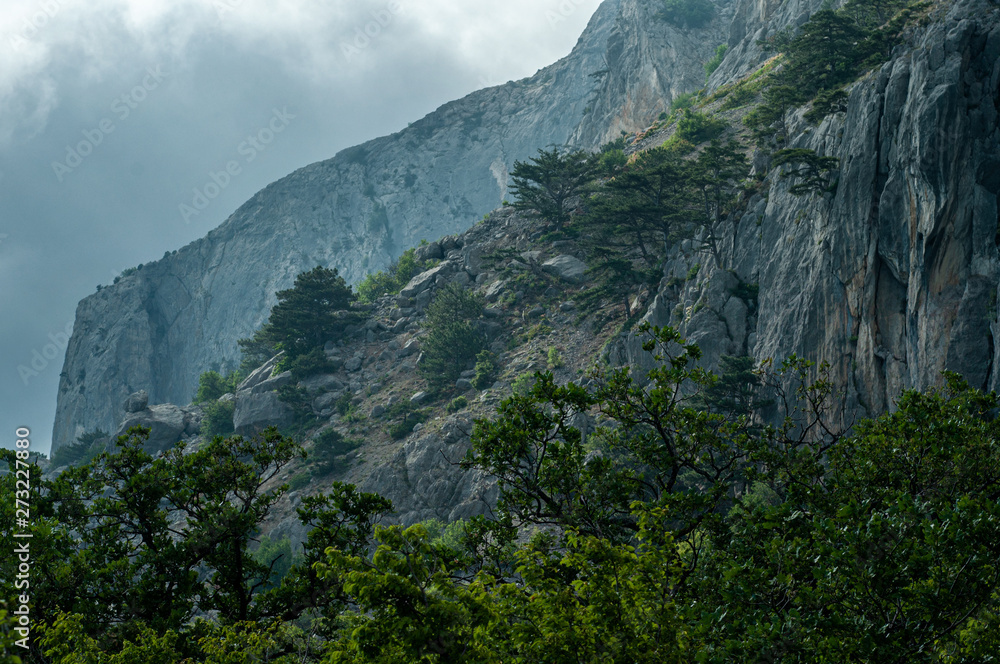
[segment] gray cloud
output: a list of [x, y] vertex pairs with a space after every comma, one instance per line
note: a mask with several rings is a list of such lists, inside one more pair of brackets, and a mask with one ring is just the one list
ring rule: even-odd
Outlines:
[[[600, 0], [489, 0], [472, 3], [438, 0], [361, 1], [303, 0], [281, 3], [269, 0], [32, 0], [0, 3], [0, 327], [0, 444], [11, 446], [15, 426], [31, 426], [37, 450], [47, 451], [63, 354], [60, 346], [77, 302], [129, 266], [152, 260], [205, 234], [262, 187], [301, 166], [332, 156], [340, 149], [400, 129], [440, 105], [480, 87], [526, 76], [569, 52]], [[242, 168], [209, 204], [186, 224], [179, 208], [238, 157]], [[249, 164], [239, 153], [241, 144], [267, 126], [277, 109], [295, 116]]]

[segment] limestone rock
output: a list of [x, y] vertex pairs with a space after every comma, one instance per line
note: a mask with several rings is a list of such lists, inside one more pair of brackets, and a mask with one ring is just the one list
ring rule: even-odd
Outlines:
[[151, 454], [167, 450], [184, 438], [188, 423], [185, 419], [185, 413], [178, 407], [172, 404], [160, 404], [146, 407], [142, 410], [130, 413], [121, 423], [115, 433], [115, 437], [123, 435], [131, 428], [135, 426], [141, 426], [151, 429], [151, 433], [144, 446], [144, 450]]
[[543, 263], [542, 269], [547, 272], [554, 275], [563, 280], [572, 283], [579, 283], [584, 280], [586, 265], [580, 260], [572, 256], [564, 254], [548, 260]]
[[290, 408], [284, 403], [280, 401], [276, 392], [256, 392], [244, 390], [237, 393], [234, 415], [234, 429], [237, 434], [247, 436], [253, 435], [272, 425], [280, 428], [288, 426], [293, 423], [293, 414]]
[[136, 413], [145, 410], [148, 404], [149, 399], [148, 394], [145, 390], [140, 390], [130, 395], [126, 400], [124, 407], [126, 413]]

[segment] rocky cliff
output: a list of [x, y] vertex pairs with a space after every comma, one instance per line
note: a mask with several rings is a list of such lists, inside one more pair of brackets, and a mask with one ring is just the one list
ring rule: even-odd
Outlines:
[[[792, 120], [790, 145], [840, 159], [836, 193], [794, 196], [789, 182], [772, 170], [727, 239], [726, 269], [718, 269], [688, 246], [677, 248], [646, 319], [658, 324], [673, 324], [704, 348], [709, 365], [722, 354], [782, 359], [792, 354], [831, 364], [834, 381], [842, 391], [844, 423], [890, 409], [901, 390], [941, 384], [941, 371], [958, 371], [976, 388], [1000, 388], [996, 339], [998, 331], [997, 296], [1000, 277], [1000, 7], [985, 0], [940, 3], [886, 64], [850, 86], [847, 111], [828, 116], [817, 128], [809, 125], [798, 111]], [[711, 82], [713, 88], [751, 70], [761, 57], [750, 43], [788, 21], [800, 22], [802, 3], [744, 3], [734, 22], [734, 34], [744, 34]], [[627, 336], [618, 348], [620, 362], [641, 362], [638, 341]], [[682, 279], [698, 263], [706, 266], [687, 284]]]
[[678, 92], [694, 90], [704, 84], [703, 64], [727, 32], [729, 0], [722, 0], [717, 19], [703, 29], [683, 32], [655, 18], [656, 3], [645, 0], [605, 0], [571, 54], [527, 79], [480, 91], [446, 105], [400, 132], [341, 152], [332, 159], [307, 166], [262, 190], [207, 236], [142, 269], [80, 302], [61, 377], [53, 436], [53, 451], [90, 429], [112, 430], [124, 414], [120, 405], [128, 394], [144, 388], [153, 402], [187, 403], [202, 371], [232, 369], [238, 362], [237, 339], [247, 336], [265, 320], [276, 291], [290, 286], [296, 274], [318, 264], [337, 267], [350, 282], [384, 266], [408, 246], [461, 230], [503, 201], [514, 160], [530, 157], [538, 147], [569, 142], [592, 148], [607, 138], [647, 126]]

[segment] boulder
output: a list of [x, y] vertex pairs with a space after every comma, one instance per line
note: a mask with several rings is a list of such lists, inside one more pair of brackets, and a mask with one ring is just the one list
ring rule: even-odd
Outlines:
[[148, 454], [155, 454], [168, 449], [183, 439], [190, 420], [186, 421], [185, 412], [180, 408], [172, 404], [162, 404], [148, 407], [140, 411], [128, 414], [120, 425], [114, 436], [124, 435], [131, 427], [138, 426], [149, 428], [151, 432], [143, 447]]
[[344, 386], [337, 376], [330, 374], [319, 374], [321, 375], [312, 376], [299, 382], [300, 386], [306, 389], [310, 392], [326, 392], [342, 390]]
[[282, 373], [261, 382], [254, 386], [250, 391], [255, 394], [274, 391], [286, 385], [289, 385], [294, 381], [290, 370]]
[[443, 256], [442, 248], [439, 242], [433, 242], [417, 247], [414, 254], [416, 259], [420, 261], [424, 261], [434, 259], [441, 259]]
[[237, 387], [237, 391], [251, 389], [260, 383], [270, 378], [273, 371], [284, 355], [284, 351], [282, 351], [249, 374]]
[[458, 390], [463, 392], [471, 390], [473, 386], [472, 382], [466, 378], [458, 378], [455, 385]]
[[234, 417], [234, 429], [237, 434], [245, 436], [253, 435], [272, 425], [280, 428], [292, 425], [294, 418], [292, 411], [287, 404], [280, 401], [276, 392], [271, 391], [263, 392], [253, 392], [246, 389], [237, 393]]
[[355, 372], [360, 370], [363, 362], [362, 358], [358, 356], [350, 357], [344, 364], [345, 371], [351, 372]]
[[429, 393], [425, 391], [418, 391], [410, 397], [410, 402], [414, 404], [420, 404], [426, 402], [430, 397]]
[[136, 413], [145, 410], [148, 404], [148, 394], [145, 390], [141, 390], [130, 395], [125, 399], [124, 408], [126, 413]]
[[542, 268], [545, 272], [549, 273], [565, 281], [572, 283], [581, 283], [584, 279], [586, 265], [580, 260], [572, 256], [564, 254], [543, 262]]
[[405, 345], [396, 352], [396, 359], [402, 359], [408, 357], [416, 353], [420, 350], [420, 344], [418, 340], [414, 338], [409, 340]]
[[450, 262], [444, 262], [432, 268], [413, 277], [401, 290], [399, 294], [400, 298], [407, 298], [415, 297], [429, 288], [435, 281], [438, 276], [447, 276], [451, 271], [453, 267]]

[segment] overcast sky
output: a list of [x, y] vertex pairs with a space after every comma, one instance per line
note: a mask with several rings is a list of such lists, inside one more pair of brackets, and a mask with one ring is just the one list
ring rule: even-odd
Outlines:
[[[129, 266], [153, 260], [206, 234], [261, 188], [301, 166], [333, 156], [338, 150], [400, 129], [444, 103], [477, 89], [528, 76], [569, 52], [601, 0], [46, 0], [0, 1], [0, 397], [0, 442], [11, 448], [16, 426], [30, 426], [35, 450], [48, 452], [59, 376], [77, 302]], [[289, 116], [288, 127], [266, 146], [203, 212], [185, 223], [178, 208], [238, 153], [245, 138], [265, 127], [276, 111]]]

